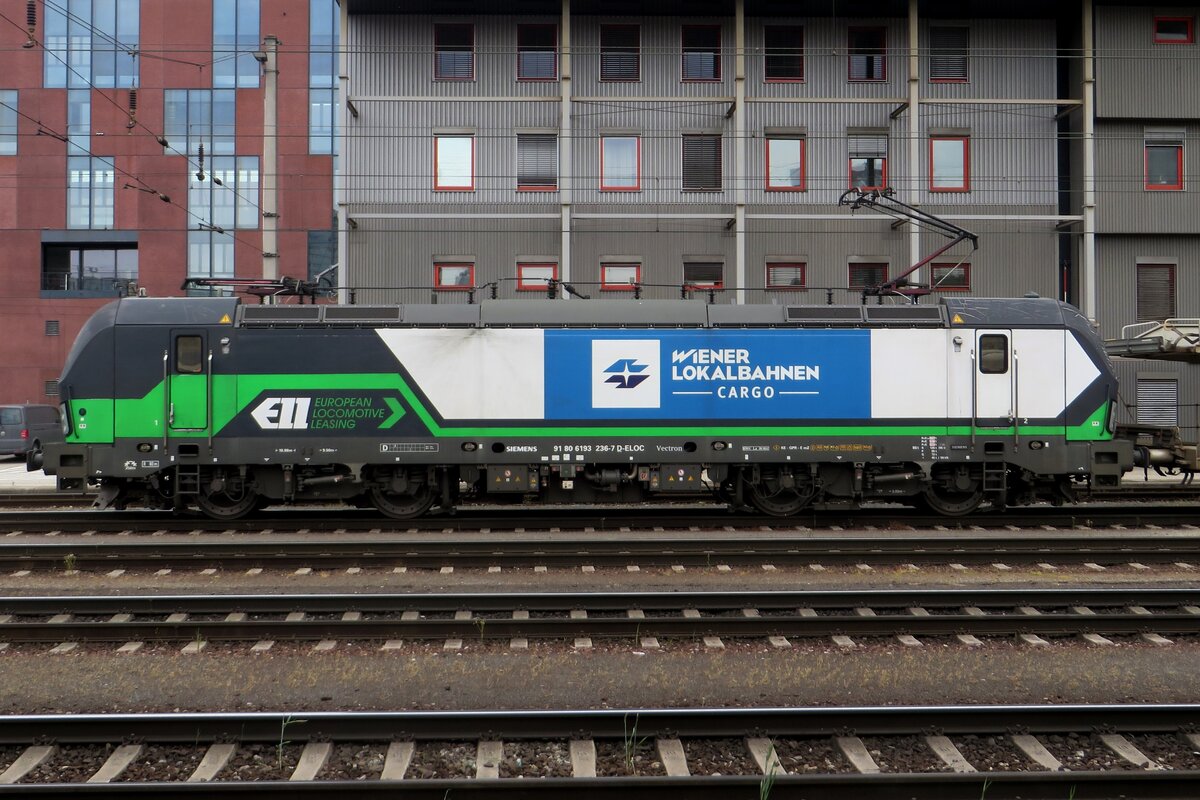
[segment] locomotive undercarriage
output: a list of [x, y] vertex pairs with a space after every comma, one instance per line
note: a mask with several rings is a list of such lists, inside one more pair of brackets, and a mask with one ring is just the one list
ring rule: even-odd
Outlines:
[[888, 502], [920, 507], [945, 516], [967, 515], [986, 504], [1000, 508], [1046, 500], [1057, 505], [1074, 500], [1076, 489], [1088, 487], [1086, 476], [1073, 481], [1060, 475], [1044, 475], [1001, 461], [965, 464], [918, 462], [875, 464], [870, 463], [571, 465], [349, 465], [177, 466], [140, 479], [103, 479], [97, 506], [122, 508], [130, 504], [180, 511], [194, 506], [211, 518], [229, 520], [241, 518], [269, 504], [301, 502], [341, 502], [360, 507], [374, 507], [389, 518], [410, 519], [433, 511], [452, 512], [461, 502], [611, 504], [666, 500], [714, 498], [736, 510], [752, 510], [783, 518], [817, 506]]

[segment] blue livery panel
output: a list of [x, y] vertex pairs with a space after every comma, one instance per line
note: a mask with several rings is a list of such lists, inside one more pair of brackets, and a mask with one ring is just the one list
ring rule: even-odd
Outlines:
[[634, 419], [869, 419], [871, 414], [871, 332], [866, 330], [623, 330], [547, 330], [544, 337], [546, 418], [559, 420]]

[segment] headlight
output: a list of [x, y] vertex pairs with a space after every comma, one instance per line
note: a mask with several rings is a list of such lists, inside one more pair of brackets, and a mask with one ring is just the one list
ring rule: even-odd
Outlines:
[[64, 402], [59, 405], [59, 410], [62, 430], [64, 437], [69, 436], [71, 432], [71, 421], [69, 413], [68, 403]]

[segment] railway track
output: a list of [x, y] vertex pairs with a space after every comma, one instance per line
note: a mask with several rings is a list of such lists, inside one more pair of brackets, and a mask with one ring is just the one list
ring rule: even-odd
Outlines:
[[389, 797], [499, 797], [658, 798], [671, 791], [690, 798], [766, 797], [817, 800], [851, 797], [927, 800], [976, 797], [1004, 800], [1127, 798], [1192, 799], [1200, 792], [1198, 705], [1026, 706], [671, 710], [637, 709], [604, 711], [180, 714], [0, 717], [0, 794], [49, 797], [88, 794], [157, 798], [230, 796]]
[[943, 565], [1092, 565], [1096, 567], [1166, 565], [1181, 569], [1200, 569], [1200, 531], [1192, 530], [1149, 534], [1117, 531], [993, 530], [944, 531], [933, 535], [904, 531], [866, 536], [808, 531], [695, 532], [642, 531], [577, 533], [447, 534], [334, 533], [205, 535], [182, 538], [163, 536], [77, 536], [66, 539], [11, 533], [0, 539], [0, 570], [23, 571], [202, 570], [295, 569], [306, 570], [347, 569], [403, 572], [412, 569], [479, 568], [700, 567], [766, 566]]
[[1200, 589], [907, 590], [756, 592], [237, 595], [0, 597], [0, 643], [124, 643], [127, 652], [149, 642], [185, 642], [194, 650], [214, 641], [386, 641], [390, 650], [405, 640], [444, 640], [462, 646], [463, 641], [553, 639], [624, 639], [638, 646], [658, 646], [658, 638], [700, 640], [719, 647], [718, 638], [767, 639], [777, 647], [790, 647], [789, 638], [833, 637], [836, 643], [853, 648], [855, 638], [899, 637], [906, 645], [920, 646], [919, 637], [955, 637], [967, 644], [980, 644], [978, 637], [1020, 636], [1032, 644], [1047, 644], [1041, 637], [1083, 636], [1095, 644], [1111, 644], [1104, 636], [1140, 636], [1159, 644], [1171, 644], [1167, 637], [1200, 635]]

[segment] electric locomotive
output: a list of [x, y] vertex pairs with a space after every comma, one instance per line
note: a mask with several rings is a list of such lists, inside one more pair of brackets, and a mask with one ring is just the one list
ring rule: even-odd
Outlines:
[[1096, 332], [1075, 308], [1050, 299], [942, 299], [937, 305], [717, 305], [694, 301], [486, 301], [477, 305], [250, 305], [233, 298], [121, 299], [104, 307], [82, 328], [59, 382], [67, 441], [46, 448], [44, 467], [65, 491], [97, 486], [99, 506], [196, 507], [213, 518], [237, 518], [269, 503], [341, 500], [405, 519], [474, 499], [571, 503], [634, 502], [656, 497], [705, 498], [784, 517], [818, 503], [897, 502], [919, 504], [948, 515], [1043, 500], [1062, 503], [1095, 486], [1114, 487], [1134, 462], [1133, 445], [1113, 436], [1117, 382]]

